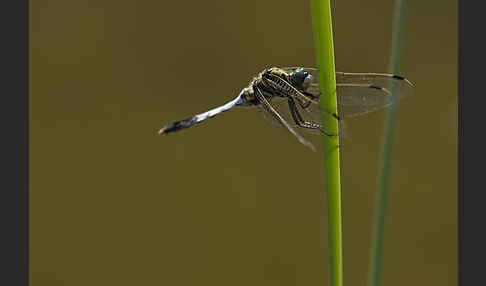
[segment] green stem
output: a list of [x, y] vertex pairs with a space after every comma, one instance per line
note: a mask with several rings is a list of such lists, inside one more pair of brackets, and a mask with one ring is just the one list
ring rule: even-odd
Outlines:
[[[392, 106], [387, 110], [385, 121], [382, 145], [382, 152], [380, 165], [379, 190], [376, 197], [374, 222], [371, 243], [372, 243], [368, 276], [368, 286], [379, 286], [383, 261], [383, 249], [385, 220], [389, 189], [389, 185], [391, 170], [391, 160], [394, 129], [398, 107], [397, 93], [394, 87], [391, 87], [392, 95]], [[399, 73], [401, 69], [401, 57], [402, 53], [404, 28], [405, 0], [395, 0], [395, 6], [391, 54], [389, 72], [395, 74]]]
[[[332, 115], [337, 113], [336, 83], [335, 72], [333, 40], [331, 11], [330, 0], [311, 0], [312, 19], [317, 66], [319, 73], [319, 85], [321, 93], [321, 110], [322, 124], [329, 133], [338, 135], [338, 121]], [[340, 175], [339, 150], [339, 136], [323, 136], [324, 161], [325, 183], [328, 213], [328, 232], [329, 254], [330, 280], [330, 286], [343, 286], [342, 250], [342, 229]]]

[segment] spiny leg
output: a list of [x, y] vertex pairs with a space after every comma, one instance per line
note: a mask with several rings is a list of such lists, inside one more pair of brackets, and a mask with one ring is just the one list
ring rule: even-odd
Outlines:
[[[319, 99], [322, 94], [319, 90], [319, 95], [317, 96], [313, 94], [306, 91], [303, 91], [302, 93], [307, 96], [311, 97], [313, 99]], [[326, 111], [324, 112], [331, 113], [332, 116], [338, 120], [338, 121], [341, 120], [340, 116], [338, 114], [334, 113], [332, 113], [330, 111]], [[310, 105], [305, 106], [305, 107], [301, 105], [304, 109], [308, 107]]]
[[315, 151], [315, 147], [309, 142], [294, 130], [286, 120], [282, 118], [282, 117], [271, 105], [264, 96], [260, 90], [257, 86], [254, 86], [255, 94], [257, 98], [265, 110], [270, 114], [279, 122], [288, 129], [288, 131], [292, 133], [299, 141], [300, 142], [308, 147], [314, 151]]
[[303, 94], [291, 84], [285, 80], [277, 76], [270, 74], [264, 74], [262, 77], [263, 81], [273, 86], [273, 88], [279, 88], [286, 92], [288, 94], [289, 94], [293, 95], [298, 102], [304, 104], [311, 102], [315, 104], [318, 104], [318, 102], [308, 97]]
[[288, 99], [288, 103], [291, 114], [296, 124], [301, 127], [311, 129], [317, 129], [321, 132], [327, 136], [336, 136], [335, 134], [331, 134], [322, 129], [320, 125], [310, 122], [304, 121], [297, 108], [293, 99], [289, 97]]
[[[304, 109], [308, 108], [311, 104], [313, 102], [309, 101], [306, 103], [308, 104], [304, 104], [299, 101], [298, 100], [299, 105]], [[311, 94], [306, 92], [303, 92], [303, 94], [307, 96], [311, 96]], [[314, 99], [313, 96], [312, 98]]]
[[[313, 94], [306, 91], [302, 91], [302, 95], [303, 94], [314, 100], [318, 99], [320, 97], [313, 95]], [[310, 101], [307, 102], [307, 104], [303, 104], [302, 102], [298, 101], [299, 105], [304, 109], [308, 108], [310, 106], [312, 102]], [[340, 119], [340, 117], [335, 113], [330, 114], [339, 121]]]
[[289, 109], [290, 109], [292, 117], [297, 125], [304, 128], [313, 129], [320, 129], [320, 125], [309, 122], [304, 121], [302, 117], [296, 108], [295, 101], [291, 98], [289, 96], [288, 101]]
[[[270, 74], [264, 74], [262, 77], [262, 81], [265, 86], [269, 86], [274, 88], [279, 88], [283, 89], [286, 93], [285, 95], [289, 97], [290, 96], [294, 97], [299, 104], [303, 109], [308, 108], [312, 104], [319, 104], [319, 102], [315, 99], [319, 98], [305, 91], [301, 92], [285, 80], [277, 76]], [[340, 117], [335, 113], [330, 114], [339, 121]], [[331, 113], [326, 111], [324, 112]]]
[[306, 91], [302, 91], [303, 94], [309, 97], [310, 97], [310, 98], [315, 100], [319, 98], [320, 94], [319, 92], [319, 96], [316, 96], [311, 93], [310, 93]]

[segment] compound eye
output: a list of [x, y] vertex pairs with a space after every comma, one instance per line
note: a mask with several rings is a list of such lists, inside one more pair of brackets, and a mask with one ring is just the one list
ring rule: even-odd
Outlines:
[[305, 73], [306, 77], [305, 75], [304, 81], [302, 85], [304, 89], [307, 89], [309, 87], [312, 80], [312, 75], [306, 72]]

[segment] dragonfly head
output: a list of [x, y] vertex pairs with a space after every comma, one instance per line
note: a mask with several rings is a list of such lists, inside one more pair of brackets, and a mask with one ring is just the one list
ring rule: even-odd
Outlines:
[[291, 78], [292, 84], [296, 87], [302, 90], [306, 90], [309, 86], [312, 80], [312, 76], [309, 72], [302, 68], [298, 68], [292, 73]]

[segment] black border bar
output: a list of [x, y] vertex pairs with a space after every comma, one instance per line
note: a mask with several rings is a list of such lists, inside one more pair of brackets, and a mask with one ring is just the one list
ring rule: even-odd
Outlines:
[[20, 0], [10, 1], [1, 1], [0, 10], [0, 47], [1, 53], [0, 70], [2, 71], [0, 83], [1, 88], [0, 135], [1, 148], [0, 159], [2, 163], [0, 195], [0, 240], [2, 248], [0, 254], [2, 264], [0, 270], [0, 285], [29, 285], [28, 218], [28, 190], [29, 112], [28, 100], [29, 96], [29, 8], [27, 0]]

